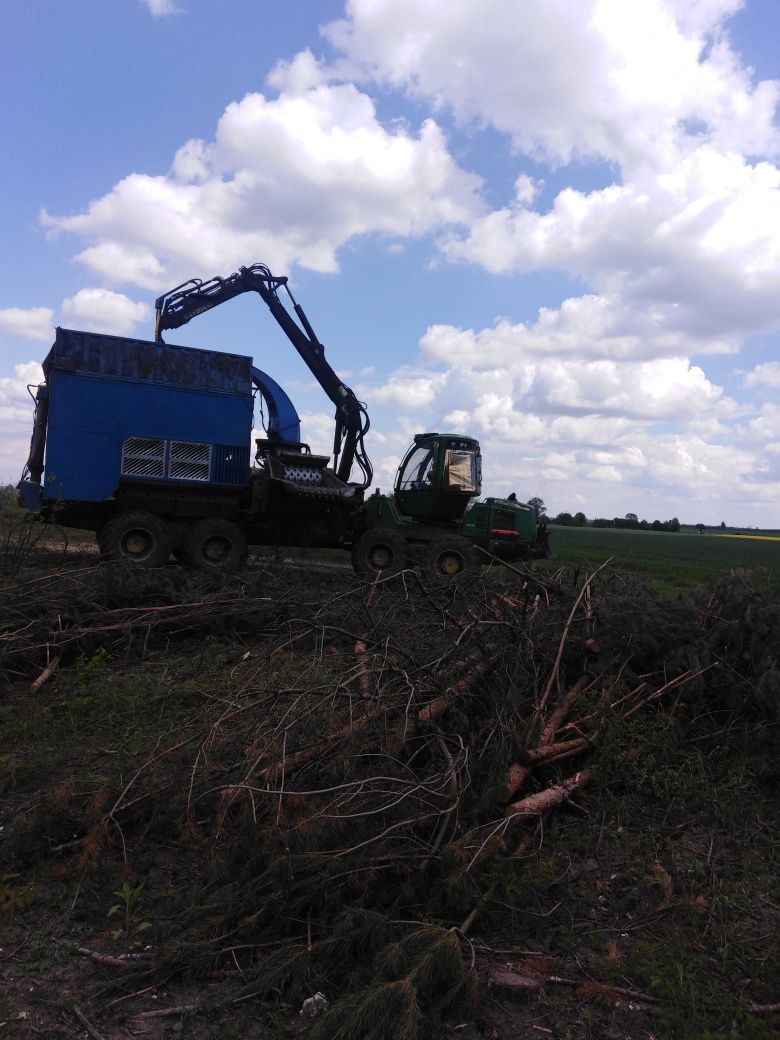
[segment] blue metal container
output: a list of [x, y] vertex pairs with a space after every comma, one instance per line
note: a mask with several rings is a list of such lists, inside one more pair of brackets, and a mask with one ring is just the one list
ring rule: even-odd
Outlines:
[[58, 328], [54, 345], [43, 363], [48, 401], [43, 492], [44, 501], [99, 502], [115, 495], [121, 478], [200, 485], [243, 485], [249, 480], [249, 451], [253, 417], [252, 358], [218, 352]]

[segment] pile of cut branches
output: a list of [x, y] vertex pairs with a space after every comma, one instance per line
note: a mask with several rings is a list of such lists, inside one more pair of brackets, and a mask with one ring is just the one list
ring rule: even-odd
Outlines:
[[217, 580], [175, 567], [146, 572], [124, 565], [95, 562], [87, 566], [18, 574], [0, 585], [0, 675], [8, 679], [34, 678], [54, 660], [65, 665], [96, 650], [132, 652], [133, 645], [140, 642], [141, 652], [170, 640], [189, 639], [201, 632], [216, 635], [242, 630], [256, 632], [275, 616], [271, 600], [250, 583], [227, 577]]
[[[70, 588], [46, 586], [46, 596], [59, 596], [40, 622], [22, 595], [9, 631], [9, 608], [3, 617], [6, 661], [26, 661], [47, 622], [47, 641], [62, 648], [124, 641], [144, 654], [174, 635], [226, 624], [241, 627], [246, 651], [226, 676], [214, 711], [197, 715], [171, 748], [158, 747], [93, 818], [81, 820], [80, 853], [84, 866], [115, 841], [132, 858], [133, 834], [176, 833], [199, 863], [199, 884], [159, 927], [151, 962], [137, 959], [122, 975], [123, 986], [232, 972], [237, 983], [230, 1000], [270, 997], [297, 1002], [321, 988], [337, 999], [314, 1027], [314, 1037], [417, 1037], [436, 1019], [462, 1013], [473, 1005], [476, 984], [469, 935], [479, 914], [488, 911], [498, 877], [521, 867], [542, 840], [542, 824], [557, 810], [582, 811], [581, 792], [599, 771], [599, 741], [614, 723], [703, 692], [723, 663], [704, 636], [725, 624], [713, 600], [698, 613], [659, 601], [620, 571], [598, 571], [585, 578], [564, 569], [520, 575], [511, 585], [482, 578], [465, 583], [434, 583], [412, 572], [367, 584], [339, 577], [305, 593], [287, 583], [283, 571], [222, 583], [209, 591], [168, 572], [138, 580], [158, 586], [155, 606], [128, 603], [142, 592], [112, 587], [111, 570], [76, 576]], [[51, 630], [52, 617], [61, 615], [70, 603], [69, 625]]]

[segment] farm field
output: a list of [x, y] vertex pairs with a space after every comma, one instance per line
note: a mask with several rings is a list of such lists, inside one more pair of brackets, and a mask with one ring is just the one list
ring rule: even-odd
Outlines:
[[777, 587], [780, 582], [780, 540], [776, 536], [724, 535], [711, 533], [667, 532], [604, 528], [550, 526], [550, 544], [562, 561], [582, 561], [586, 567], [598, 566], [610, 558], [616, 566], [624, 567], [639, 575], [653, 587], [668, 594], [692, 590], [733, 569], [762, 570], [767, 586]]

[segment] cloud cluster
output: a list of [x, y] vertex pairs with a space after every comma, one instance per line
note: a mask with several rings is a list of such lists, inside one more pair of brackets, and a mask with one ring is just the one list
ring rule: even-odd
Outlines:
[[[734, 517], [737, 508], [741, 522], [769, 522], [767, 511], [779, 489], [780, 408], [766, 403], [759, 411], [738, 401], [686, 357], [635, 359], [590, 358], [524, 347], [538, 330], [503, 323], [479, 333], [447, 326], [431, 327], [421, 341], [418, 365], [406, 367], [381, 386], [360, 386], [362, 396], [394, 406], [392, 421], [397, 428], [462, 429], [478, 437], [483, 447], [485, 484], [490, 492], [515, 490], [524, 495], [541, 494], [554, 510], [584, 508], [588, 515], [622, 516], [629, 507], [649, 517], [699, 517], [707, 524]], [[778, 377], [774, 362], [747, 373], [742, 380], [767, 386]]]
[[633, 0], [629, 5], [620, 0], [525, 0], [521, 5], [489, 0], [476, 5], [469, 0], [349, 0], [346, 19], [328, 26], [327, 36], [346, 56], [339, 71], [381, 82], [452, 111], [461, 121], [479, 120], [510, 136], [517, 151], [553, 165], [596, 156], [629, 170], [667, 163], [681, 144], [700, 134], [711, 139], [721, 151], [763, 155], [777, 148], [778, 139], [772, 116], [778, 99], [777, 83], [754, 84], [721, 30], [725, 19], [741, 7], [744, 0]]
[[773, 391], [780, 388], [780, 362], [774, 361], [760, 364], [746, 374], [743, 381], [743, 385], [749, 388], [757, 387], [767, 389]]
[[[324, 30], [339, 56], [327, 67], [307, 50], [279, 63], [268, 77], [277, 97], [254, 93], [226, 107], [212, 141], [190, 140], [179, 148], [168, 176], [132, 173], [79, 214], [41, 217], [50, 232], [73, 232], [89, 242], [78, 258], [107, 284], [128, 283], [155, 290], [200, 270], [229, 270], [255, 256], [284, 271], [297, 264], [325, 272], [337, 270], [339, 247], [359, 235], [380, 234], [395, 240], [439, 231], [443, 256], [497, 273], [559, 270], [584, 281], [592, 292], [545, 316], [554, 335], [584, 316], [595, 354], [631, 357], [736, 351], [743, 336], [775, 327], [780, 320], [780, 244], [772, 229], [780, 224], [780, 170], [767, 158], [777, 154], [780, 138], [774, 117], [780, 91], [777, 81], [755, 83], [728, 43], [724, 25], [743, 0], [638, 0], [628, 6], [620, 0], [529, 0], [522, 4], [460, 0], [349, 0], [347, 17]], [[380, 122], [372, 98], [347, 77], [408, 92], [435, 111], [507, 134], [521, 168], [523, 155], [554, 166], [578, 160], [606, 162], [604, 188], [577, 188], [583, 167], [569, 166], [571, 181], [540, 208], [542, 186], [519, 168], [513, 197], [491, 212], [480, 199], [481, 179], [458, 165], [439, 124], [428, 117], [416, 132]]]
[[753, 164], [738, 155], [720, 153], [708, 144], [679, 159], [670, 171], [655, 171], [593, 192], [563, 189], [546, 212], [536, 212], [521, 198], [474, 221], [466, 235], [451, 235], [443, 246], [452, 259], [473, 261], [494, 272], [559, 269], [594, 286], [602, 321], [619, 330], [629, 325], [651, 350], [676, 341], [704, 353], [735, 349], [740, 337], [775, 327], [780, 321], [780, 295], [776, 290], [780, 267], [780, 242], [773, 229], [780, 225], [780, 169], [766, 161]]
[[462, 120], [479, 121], [508, 135], [518, 152], [554, 166], [584, 159], [609, 163], [611, 183], [596, 191], [576, 188], [577, 172], [545, 209], [535, 209], [538, 192], [525, 172], [517, 178], [515, 196], [502, 207], [476, 218], [466, 231], [447, 235], [442, 248], [450, 259], [476, 263], [495, 273], [560, 270], [583, 280], [596, 291], [599, 311], [612, 330], [631, 325], [643, 351], [676, 352], [682, 347], [707, 352], [737, 349], [740, 336], [775, 327], [780, 320], [780, 243], [773, 229], [780, 225], [780, 170], [755, 156], [777, 156], [780, 138], [774, 118], [780, 92], [777, 81], [755, 83], [728, 43], [723, 22], [742, 5], [742, 0], [703, 0], [695, 5], [669, 0], [584, 0], [576, 6], [562, 0], [535, 0], [513, 5], [494, 0], [476, 6], [466, 0], [424, 2], [351, 0], [348, 18], [329, 27], [328, 37], [348, 56], [341, 68], [407, 91]]
[[[504, 429], [509, 439], [528, 437], [524, 416], [587, 416], [595, 414], [611, 419], [688, 422], [702, 416], [727, 417], [735, 413], [736, 403], [686, 358], [666, 358], [627, 362], [527, 356], [520, 348], [510, 357], [511, 340], [502, 339], [506, 360], [498, 361], [491, 356], [492, 329], [480, 334], [437, 325], [422, 339], [421, 365], [402, 368], [382, 385], [362, 385], [358, 391], [369, 400], [394, 405], [406, 412], [470, 418], [483, 432]], [[450, 366], [443, 372], [425, 366], [425, 361], [447, 357]]]
[[[401, 404], [406, 380], [412, 400], [425, 388], [429, 419], [477, 430], [490, 451], [485, 472], [501, 483], [518, 463], [563, 506], [572, 495], [617, 504], [627, 491], [620, 484], [635, 484], [649, 502], [734, 502], [759, 511], [779, 491], [777, 467], [765, 463], [774, 440], [772, 413], [750, 422], [751, 407], [735, 400], [690, 358], [739, 352], [750, 334], [776, 329], [780, 323], [780, 240], [780, 173], [774, 161], [780, 140], [775, 119], [780, 87], [776, 81], [756, 82], [730, 46], [725, 25], [742, 0], [702, 0], [694, 5], [668, 0], [585, 0], [576, 6], [560, 0], [531, 0], [519, 6], [488, 0], [486, 4], [351, 0], [346, 19], [328, 28], [329, 38], [345, 55], [340, 69], [406, 93], [465, 124], [490, 126], [511, 138], [519, 170], [512, 199], [440, 239], [445, 257], [503, 275], [558, 270], [587, 285], [588, 292], [542, 310], [529, 325], [501, 320], [488, 329], [428, 328], [415, 370], [397, 373], [378, 393]], [[773, 361], [756, 367], [742, 378], [743, 389], [764, 391], [780, 379]], [[554, 193], [523, 167], [525, 156], [549, 167]], [[603, 186], [594, 188], [588, 162], [597, 166]]]
[[[405, 358], [359, 390], [385, 417], [383, 473], [390, 473], [408, 433], [429, 424], [472, 429], [486, 441], [488, 478], [506, 490], [520, 467], [564, 508], [583, 501], [616, 503], [627, 487], [681, 514], [686, 499], [720, 510], [735, 493], [757, 515], [780, 489], [777, 463], [780, 432], [775, 411], [756, 402], [780, 381], [777, 362], [744, 362], [732, 385], [707, 373], [712, 356], [740, 353], [749, 337], [780, 326], [780, 185], [777, 81], [758, 81], [729, 43], [728, 21], [744, 0], [528, 0], [348, 0], [344, 17], [324, 29], [333, 52], [327, 64], [306, 50], [278, 63], [269, 75], [267, 93], [252, 92], [226, 108], [211, 138], [183, 142], [166, 175], [133, 172], [76, 214], [40, 216], [50, 234], [74, 234], [83, 245], [77, 259], [105, 288], [81, 290], [63, 304], [62, 316], [89, 326], [126, 332], [147, 315], [146, 306], [115, 290], [125, 284], [156, 291], [199, 272], [228, 271], [257, 257], [285, 272], [298, 265], [325, 273], [337, 271], [339, 250], [350, 240], [380, 237], [384, 248], [427, 235], [445, 264], [476, 265], [506, 281], [509, 314], [520, 278], [530, 272], [560, 271], [583, 288], [524, 322], [505, 318], [484, 329], [433, 325], [422, 335], [417, 359]], [[512, 192], [491, 206], [483, 178], [466, 167], [483, 142], [502, 150], [481, 164], [511, 170]], [[42, 308], [0, 312], [0, 329], [38, 339], [53, 314]], [[424, 111], [417, 127], [380, 118], [374, 98], [381, 93], [385, 112], [401, 94]], [[171, 0], [145, 0], [154, 15], [173, 13]], [[319, 438], [320, 417], [310, 417]]]
[[52, 232], [73, 232], [91, 243], [78, 256], [89, 270], [109, 283], [127, 282], [152, 290], [185, 279], [195, 270], [227, 272], [259, 256], [275, 270], [288, 270], [295, 264], [325, 272], [337, 270], [337, 249], [353, 237], [371, 233], [394, 237], [418, 236], [454, 224], [467, 224], [483, 210], [478, 195], [480, 177], [460, 169], [448, 152], [444, 135], [434, 120], [426, 119], [415, 135], [398, 125], [388, 129], [379, 122], [372, 99], [352, 84], [325, 84], [313, 60], [304, 56], [274, 72], [273, 81], [285, 89], [274, 99], [255, 92], [228, 106], [220, 120], [213, 141], [190, 140], [179, 148], [168, 176], [132, 173], [81, 213], [65, 217], [42, 213], [43, 224]]

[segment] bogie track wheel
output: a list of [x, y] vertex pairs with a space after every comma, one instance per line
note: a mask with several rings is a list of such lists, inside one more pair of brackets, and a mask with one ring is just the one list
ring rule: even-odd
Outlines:
[[357, 574], [388, 576], [398, 572], [406, 567], [409, 553], [407, 543], [401, 534], [392, 528], [383, 528], [379, 527], [368, 531], [359, 537], [352, 548], [352, 566]]
[[139, 510], [129, 510], [115, 515], [106, 522], [98, 533], [98, 543], [102, 555], [111, 560], [124, 562], [137, 567], [150, 568], [163, 566], [167, 561], [172, 550], [167, 530], [163, 521], [151, 513]]
[[437, 577], [449, 580], [458, 580], [479, 570], [480, 563], [474, 546], [464, 537], [457, 535], [442, 535], [433, 539], [427, 547], [424, 556], [424, 566], [427, 571]]
[[186, 532], [179, 548], [180, 557], [185, 564], [195, 569], [208, 573], [236, 572], [244, 565], [247, 555], [247, 540], [241, 528], [235, 522], [222, 518], [204, 518], [195, 522]]

